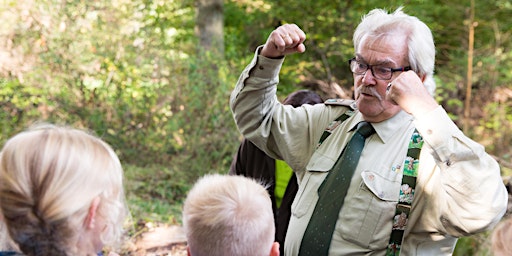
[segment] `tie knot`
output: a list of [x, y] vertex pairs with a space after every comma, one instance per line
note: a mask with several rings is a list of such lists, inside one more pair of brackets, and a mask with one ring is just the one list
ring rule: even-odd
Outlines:
[[356, 132], [360, 133], [365, 139], [374, 133], [375, 133], [375, 130], [371, 124], [367, 122], [363, 121], [359, 123], [358, 123]]

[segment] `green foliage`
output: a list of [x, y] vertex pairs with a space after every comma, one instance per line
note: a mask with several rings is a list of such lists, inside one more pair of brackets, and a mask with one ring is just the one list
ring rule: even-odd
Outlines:
[[16, 80], [8, 80], [0, 79], [0, 108], [1, 106], [0, 114], [1, 132], [0, 143], [3, 145], [7, 137], [11, 134], [21, 131], [21, 130], [18, 126], [27, 122], [34, 118], [36, 118], [41, 115], [41, 111], [44, 114], [45, 109], [39, 108], [40, 105], [46, 103], [44, 91], [36, 87], [28, 87], [21, 84]]
[[181, 207], [187, 192], [195, 180], [192, 173], [180, 168], [179, 165], [167, 166], [163, 166], [155, 165], [142, 168], [134, 165], [124, 165], [125, 175], [125, 186], [127, 202], [132, 216], [137, 221], [142, 220], [146, 222], [181, 223]]
[[468, 255], [481, 256], [489, 256], [493, 255], [490, 250], [491, 246], [490, 241], [490, 232], [486, 232], [468, 237], [463, 237], [458, 240], [456, 247], [453, 253], [454, 256], [464, 256]]
[[[185, 163], [187, 169], [198, 175], [213, 172], [227, 172], [227, 168], [230, 163], [238, 142], [238, 135], [229, 109], [228, 102], [231, 89], [230, 84], [226, 82], [226, 79], [234, 79], [233, 74], [229, 73], [225, 65], [214, 56], [204, 53], [199, 58], [193, 59], [190, 63], [189, 80], [188, 85], [181, 88], [184, 102], [183, 109], [185, 110], [180, 113], [180, 126], [183, 131], [183, 138], [187, 142], [184, 149], [184, 153], [192, 158]], [[217, 67], [211, 68], [212, 64]]]
[[[362, 15], [376, 7], [393, 10], [402, 5], [406, 12], [417, 16], [432, 28], [437, 47], [436, 78], [438, 89], [436, 97], [459, 126], [464, 109], [469, 23], [469, 2], [411, 0], [405, 1], [345, 1], [337, 0], [293, 1], [267, 0], [263, 1], [233, 0], [224, 2], [224, 56], [199, 49], [195, 26], [195, 0], [177, 1], [127, 0], [107, 1], [23, 1], [3, 0], [0, 6], [0, 57], [0, 143], [35, 122], [42, 121], [65, 124], [92, 130], [115, 148], [126, 168], [127, 196], [134, 217], [147, 221], [178, 222], [184, 196], [197, 177], [206, 173], [227, 171], [240, 137], [232, 119], [228, 104], [230, 94], [242, 69], [249, 63], [257, 46], [262, 45], [271, 31], [280, 24], [297, 23], [307, 34], [306, 53], [288, 56], [281, 72], [278, 93], [281, 97], [299, 88], [299, 84], [312, 80], [338, 84], [350, 91], [353, 81], [346, 60], [353, 56], [352, 34]], [[477, 1], [475, 5], [475, 46], [473, 84], [472, 125], [468, 135], [481, 143], [503, 163], [512, 163], [512, 92], [509, 84], [512, 79], [512, 31], [512, 6], [508, 0]], [[457, 249], [458, 255], [478, 254], [482, 243], [469, 239], [461, 239]]]

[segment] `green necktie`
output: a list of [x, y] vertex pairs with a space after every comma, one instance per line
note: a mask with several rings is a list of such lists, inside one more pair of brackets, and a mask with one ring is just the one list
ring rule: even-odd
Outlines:
[[299, 252], [300, 256], [312, 255], [317, 256], [324, 255], [328, 255], [330, 245], [337, 220], [353, 175], [359, 161], [360, 155], [364, 147], [365, 139], [375, 132], [374, 128], [368, 122], [360, 122], [357, 129], [331, 170], [319, 188], [318, 193], [319, 198], [305, 232], [302, 240]]

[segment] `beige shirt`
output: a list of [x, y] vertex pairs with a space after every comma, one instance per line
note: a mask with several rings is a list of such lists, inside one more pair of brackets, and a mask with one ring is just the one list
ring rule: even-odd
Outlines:
[[[398, 198], [407, 146], [414, 128], [420, 132], [425, 142], [421, 152], [415, 196], [402, 247], [401, 255], [451, 255], [458, 237], [472, 234], [492, 228], [501, 218], [505, 212], [507, 204], [507, 192], [501, 178], [499, 166], [494, 159], [485, 153], [483, 146], [466, 137], [451, 120], [443, 108], [439, 107], [417, 120], [403, 111], [383, 122], [373, 123], [376, 133], [368, 138], [341, 210], [332, 239], [329, 255], [384, 255], [391, 234], [393, 217]], [[328, 124], [349, 109], [343, 106], [307, 105], [297, 108], [280, 104], [275, 95], [279, 71], [284, 59], [270, 59], [257, 55], [242, 73], [230, 99], [233, 115], [241, 133], [274, 158], [284, 159], [295, 170], [299, 183], [299, 190], [292, 206], [292, 213], [285, 244], [285, 255], [297, 255], [303, 235], [318, 199], [317, 190], [353, 133], [352, 129], [363, 117], [357, 111], [342, 124], [338, 126], [322, 145], [316, 150], [319, 139]]]

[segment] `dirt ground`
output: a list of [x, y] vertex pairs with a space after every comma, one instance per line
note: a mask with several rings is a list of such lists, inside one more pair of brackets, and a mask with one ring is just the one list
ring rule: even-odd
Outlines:
[[144, 232], [139, 235], [131, 242], [127, 243], [126, 247], [121, 255], [142, 256], [187, 256], [185, 235], [182, 227], [178, 226], [166, 226], [147, 227]]

